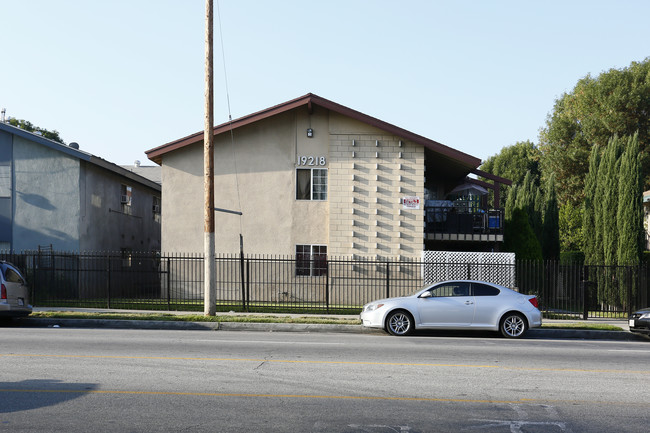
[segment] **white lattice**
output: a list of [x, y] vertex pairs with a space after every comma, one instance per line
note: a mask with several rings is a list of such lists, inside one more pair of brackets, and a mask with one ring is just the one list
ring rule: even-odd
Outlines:
[[456, 252], [444, 251], [422, 251], [422, 276], [425, 284], [454, 279], [465, 279], [478, 280], [495, 283], [511, 288], [515, 288], [515, 253]]

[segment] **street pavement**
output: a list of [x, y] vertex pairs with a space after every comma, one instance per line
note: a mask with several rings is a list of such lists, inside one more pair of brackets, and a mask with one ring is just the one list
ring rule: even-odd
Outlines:
[[[41, 327], [100, 328], [125, 329], [160, 329], [183, 330], [203, 330], [287, 332], [309, 332], [385, 334], [383, 330], [366, 328], [360, 325], [301, 323], [265, 323], [243, 322], [202, 322], [180, 321], [95, 319], [28, 318], [17, 319], [20, 326]], [[544, 319], [542, 323], [567, 327], [562, 329], [550, 328], [534, 328], [527, 331], [526, 338], [550, 339], [577, 339], [634, 340], [648, 340], [646, 337], [629, 332], [627, 320], [613, 319], [563, 320], [551, 319]], [[75, 308], [34, 308], [34, 312], [60, 312], [64, 311], [88, 313], [156, 314], [187, 315], [197, 315], [201, 312], [175, 311], [163, 311]], [[304, 318], [306, 317], [332, 319], [358, 319], [359, 315], [317, 315], [220, 312], [219, 316], [252, 316]], [[572, 324], [607, 324], [619, 327], [622, 331], [571, 329]]]

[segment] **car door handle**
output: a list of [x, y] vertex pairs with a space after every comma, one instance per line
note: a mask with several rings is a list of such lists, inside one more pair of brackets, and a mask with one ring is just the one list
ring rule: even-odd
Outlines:
[[465, 301], [465, 305], [470, 305], [474, 304], [474, 302], [467, 300], [469, 301]]

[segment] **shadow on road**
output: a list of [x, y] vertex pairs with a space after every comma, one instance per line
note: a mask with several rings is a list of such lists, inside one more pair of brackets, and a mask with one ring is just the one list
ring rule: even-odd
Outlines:
[[89, 392], [91, 392], [97, 388], [97, 384], [89, 384], [77, 383], [71, 384], [56, 380], [42, 379], [34, 379], [15, 382], [0, 382], [0, 400], [2, 403], [0, 406], [0, 413], [8, 413], [28, 410], [55, 405], [78, 398]]

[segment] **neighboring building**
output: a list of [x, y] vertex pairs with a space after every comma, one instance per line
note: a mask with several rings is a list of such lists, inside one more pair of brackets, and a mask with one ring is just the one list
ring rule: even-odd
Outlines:
[[45, 247], [58, 251], [160, 251], [160, 223], [161, 189], [160, 184], [78, 149], [76, 142], [66, 146], [4, 123], [0, 122], [0, 250], [34, 250]]
[[[301, 97], [214, 128], [215, 207], [242, 212], [242, 216], [216, 212], [216, 252], [221, 253], [239, 252], [241, 230], [246, 252], [253, 254], [281, 254], [302, 257], [343, 256], [420, 258], [423, 250], [498, 251], [503, 238], [503, 215], [499, 205], [499, 187], [511, 181], [481, 172], [479, 159], [403, 129], [312, 94]], [[166, 252], [202, 252], [204, 247], [204, 193], [203, 136], [200, 132], [147, 151], [148, 158], [162, 166], [162, 186], [165, 199], [165, 218], [162, 224], [162, 249]], [[495, 181], [490, 183], [468, 178], [470, 172]], [[491, 206], [487, 203], [487, 189], [493, 189], [496, 203]]]

